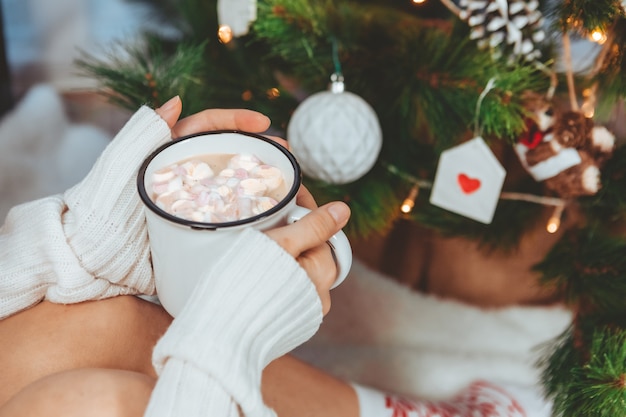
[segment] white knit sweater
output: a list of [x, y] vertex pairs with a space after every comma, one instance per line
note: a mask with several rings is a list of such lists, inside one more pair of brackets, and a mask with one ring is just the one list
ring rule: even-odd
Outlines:
[[73, 303], [125, 294], [153, 294], [155, 290], [152, 274], [147, 234], [142, 206], [136, 191], [136, 173], [142, 161], [154, 148], [170, 139], [170, 131], [166, 123], [153, 111], [144, 107], [136, 113], [101, 155], [86, 178], [63, 194], [37, 200], [16, 206], [10, 211], [0, 232], [0, 319], [36, 304], [44, 298], [56, 303]]
[[[262, 370], [268, 363], [304, 342], [314, 334], [322, 320], [322, 306], [315, 287], [299, 264], [277, 244], [263, 233], [249, 229], [244, 231], [225, 256], [218, 260], [200, 281], [188, 303], [155, 348], [153, 362], [160, 376], [146, 412], [151, 417], [237, 416], [241, 412], [246, 416], [273, 416], [274, 412], [263, 404], [260, 388]], [[153, 294], [155, 290], [143, 206], [136, 193], [136, 175], [141, 162], [156, 147], [170, 139], [170, 131], [165, 122], [153, 111], [144, 107], [137, 112], [103, 153], [85, 179], [62, 195], [53, 196], [17, 206], [10, 211], [0, 233], [0, 320], [46, 299], [58, 303], [74, 303], [126, 294]]]
[[[201, 280], [188, 303], [156, 346], [153, 358], [157, 371], [161, 373], [147, 411], [146, 416], [238, 416], [235, 402], [246, 416], [273, 416], [274, 412], [263, 405], [260, 387], [262, 370], [273, 360], [285, 354], [313, 336], [322, 320], [321, 302], [314, 286], [297, 262], [264, 234], [248, 229], [211, 271], [210, 275]], [[233, 399], [224, 403], [218, 400], [226, 394]]]

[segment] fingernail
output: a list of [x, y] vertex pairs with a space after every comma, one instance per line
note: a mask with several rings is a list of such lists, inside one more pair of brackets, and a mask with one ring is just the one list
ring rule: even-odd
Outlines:
[[267, 116], [263, 114], [259, 113], [258, 112], [258, 116], [259, 120], [263, 123], [268, 123], [266, 124], [271, 125], [271, 119]]
[[160, 108], [162, 110], [167, 112], [168, 111], [172, 109], [177, 105], [180, 100], [180, 99], [179, 95], [176, 95], [163, 104]]
[[331, 203], [328, 207], [328, 211], [337, 223], [341, 223], [347, 220], [350, 214], [350, 209], [346, 204], [337, 202], [338, 203]]

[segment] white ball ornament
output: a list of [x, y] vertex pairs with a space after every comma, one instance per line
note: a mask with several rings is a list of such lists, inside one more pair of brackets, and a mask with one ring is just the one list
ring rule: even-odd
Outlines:
[[287, 130], [287, 139], [291, 150], [297, 159], [305, 175], [312, 178], [334, 184], [343, 184], [352, 182], [362, 177], [374, 166], [382, 147], [382, 132], [376, 114], [369, 104], [356, 94], [345, 91], [342, 76], [335, 74], [331, 77], [332, 83], [329, 90], [313, 94], [304, 100], [296, 109], [290, 120]]

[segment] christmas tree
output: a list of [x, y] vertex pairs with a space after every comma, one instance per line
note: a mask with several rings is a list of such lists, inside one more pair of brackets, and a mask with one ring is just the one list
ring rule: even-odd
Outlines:
[[[547, 206], [555, 212], [546, 226], [551, 233], [558, 230], [562, 215], [580, 218], [536, 268], [545, 284], [559, 288], [576, 315], [572, 326], [551, 348], [542, 366], [546, 395], [555, 402], [553, 416], [617, 416], [626, 413], [626, 240], [624, 236], [626, 149], [614, 135], [616, 114], [626, 95], [626, 5], [618, 0], [571, 0], [544, 2], [515, 0], [374, 0], [348, 1], [262, 0], [256, 1], [144, 0], [153, 6], [157, 20], [174, 27], [173, 31], [146, 34], [140, 43], [127, 43], [111, 49], [106, 60], [86, 55], [79, 65], [102, 82], [104, 92], [118, 105], [134, 110], [141, 104], [157, 106], [178, 93], [183, 98], [185, 115], [212, 107], [252, 108], [268, 115], [302, 162], [306, 184], [320, 202], [339, 199], [350, 204], [353, 215], [346, 232], [358, 237], [388, 229], [399, 216], [449, 236], [462, 236], [495, 247], [514, 247], [523, 232], [534, 225]], [[597, 41], [590, 64], [575, 69], [572, 44], [581, 38]], [[506, 176], [498, 161], [513, 161], [523, 168], [521, 175], [507, 168]]]

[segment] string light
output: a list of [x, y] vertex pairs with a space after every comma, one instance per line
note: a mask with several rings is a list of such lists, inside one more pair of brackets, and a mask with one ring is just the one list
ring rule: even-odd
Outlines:
[[271, 100], [276, 99], [279, 97], [280, 97], [280, 91], [278, 88], [274, 87], [269, 89], [266, 92], [267, 98]]
[[589, 37], [590, 40], [597, 43], [601, 45], [605, 43], [607, 39], [607, 35], [602, 31], [598, 29], [597, 29], [593, 31], [592, 31]]
[[[554, 226], [547, 225], [546, 228], [553, 229], [555, 233], [560, 226], [560, 218], [567, 202], [561, 198], [535, 195], [515, 192], [502, 192], [499, 199], [506, 200], [523, 201], [536, 204], [555, 207], [555, 211], [550, 219], [551, 222], [554, 218]], [[394, 165], [388, 164], [383, 162], [383, 166], [392, 174], [397, 176], [414, 185], [410, 192], [408, 197], [404, 200], [401, 206], [401, 211], [407, 214], [411, 212], [414, 206], [417, 196], [419, 188], [431, 189], [433, 185], [431, 181], [421, 179], [402, 171]]]
[[595, 93], [595, 87], [593, 88], [587, 88], [583, 90], [582, 94], [584, 98], [584, 102], [581, 106], [581, 110], [586, 118], [593, 118], [595, 111], [596, 96]]
[[218, 29], [218, 39], [222, 44], [226, 44], [230, 42], [232, 40], [233, 36], [232, 30], [230, 26], [226, 25], [220, 25]]
[[400, 209], [404, 214], [408, 214], [413, 210], [415, 203], [419, 190], [419, 187], [416, 183], [411, 189], [408, 196], [407, 197], [403, 202]]
[[581, 110], [583, 113], [585, 117], [590, 119], [594, 117], [595, 113], [595, 108], [594, 104], [592, 100], [586, 100], [581, 106]]
[[546, 230], [550, 233], [556, 233], [560, 227], [562, 214], [564, 210], [565, 206], [564, 204], [559, 205], [555, 206], [552, 216], [550, 217], [546, 226]]
[[241, 100], [248, 101], [252, 100], [253, 96], [253, 94], [251, 90], [246, 90], [242, 93], [241, 98], [243, 99]]

